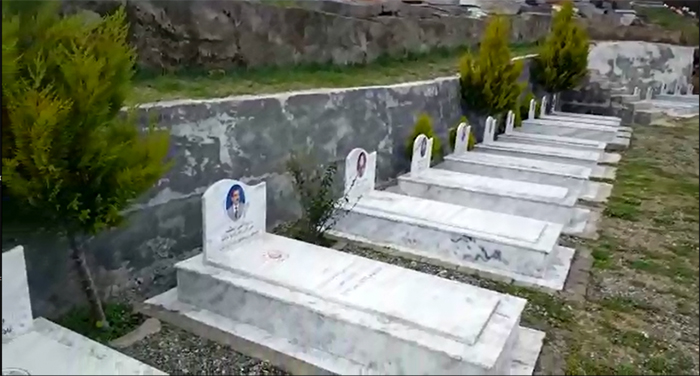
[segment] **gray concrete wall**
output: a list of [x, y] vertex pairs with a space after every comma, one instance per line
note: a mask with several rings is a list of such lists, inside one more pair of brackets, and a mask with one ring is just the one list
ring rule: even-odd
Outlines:
[[680, 46], [654, 43], [629, 41], [609, 41], [607, 42], [597, 42], [592, 48], [589, 55], [589, 69], [597, 76], [609, 82], [614, 86], [626, 88], [631, 91], [636, 86], [643, 87], [642, 92], [649, 85], [660, 86], [664, 81], [670, 85], [680, 78], [690, 80], [692, 70], [693, 52], [693, 47]]
[[[222, 178], [237, 178], [250, 183], [266, 180], [268, 189], [268, 225], [272, 227], [281, 221], [292, 218], [298, 209], [289, 180], [285, 175], [284, 164], [292, 150], [307, 149], [321, 162], [343, 160], [351, 149], [357, 147], [378, 151], [378, 180], [386, 181], [409, 167], [402, 155], [404, 144], [419, 114], [426, 111], [434, 120], [436, 132], [443, 139], [447, 139], [447, 128], [456, 125], [461, 115], [458, 97], [458, 81], [454, 76], [429, 81], [377, 87], [323, 90], [193, 101], [178, 101], [144, 106], [141, 115], [145, 118], [157, 113], [159, 126], [170, 131], [174, 168], [130, 210], [129, 223], [123, 228], [108, 232], [87, 242], [92, 255], [91, 264], [105, 296], [126, 294], [151, 295], [174, 285], [172, 266], [175, 261], [188, 257], [200, 246], [202, 225], [200, 196], [209, 185]], [[31, 294], [36, 315], [51, 315], [80, 300], [81, 296], [72, 276], [65, 243], [59, 239], [27, 233], [12, 233], [11, 229], [3, 228], [3, 248], [19, 243], [26, 246]]]

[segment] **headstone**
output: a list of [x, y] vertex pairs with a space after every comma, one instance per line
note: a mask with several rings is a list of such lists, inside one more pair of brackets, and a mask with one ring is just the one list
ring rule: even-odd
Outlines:
[[633, 94], [632, 95], [637, 98], [639, 98], [641, 93], [639, 87], [635, 87], [633, 91]]
[[428, 139], [424, 134], [420, 134], [414, 141], [410, 171], [411, 174], [418, 174], [430, 168], [433, 139], [432, 138]]
[[676, 83], [674, 87], [674, 90], [673, 94], [676, 95], [680, 95], [681, 93], [681, 87], [680, 78]]
[[511, 110], [509, 110], [507, 114], [506, 121], [506, 126], [505, 133], [508, 134], [512, 133], [514, 131], [515, 113]]
[[660, 94], [663, 95], [668, 94], [668, 90], [667, 83], [663, 82], [661, 87]]
[[374, 190], [375, 185], [376, 163], [376, 152], [369, 154], [361, 148], [355, 148], [350, 152], [346, 158], [345, 167], [345, 196], [351, 202], [358, 200], [365, 194]]
[[464, 153], [468, 151], [468, 145], [469, 139], [471, 132], [471, 126], [467, 125], [467, 124], [463, 122], [458, 125], [457, 132], [457, 136], [455, 137], [454, 154], [460, 154]]
[[540, 108], [540, 117], [543, 118], [546, 116], [547, 112], [547, 106], [548, 100], [546, 95], [542, 97]]
[[3, 340], [14, 338], [23, 334], [31, 330], [33, 319], [23, 247], [17, 246], [11, 250], [3, 253], [2, 258], [2, 336]]
[[489, 143], [491, 143], [495, 141], [495, 133], [496, 123], [495, 119], [491, 116], [488, 116], [485, 122], [483, 142], [484, 144]]
[[250, 186], [242, 182], [230, 179], [223, 179], [210, 186], [205, 192], [202, 199], [203, 217], [203, 250], [205, 261], [220, 266], [227, 265], [227, 254], [244, 242], [248, 241], [265, 232], [266, 220], [266, 186], [264, 182], [254, 186]]
[[646, 91], [646, 95], [645, 99], [648, 100], [654, 99], [653, 98], [653, 87], [651, 86], [649, 86]]
[[559, 108], [559, 100], [558, 93], [557, 95], [556, 93], [552, 95], [552, 99], [551, 112], [557, 112]]
[[692, 84], [688, 84], [687, 89], [686, 95], [693, 95], [694, 87], [694, 85]]
[[528, 120], [533, 120], [535, 119], [536, 101], [533, 99], [532, 98], [529, 105], [528, 116]]

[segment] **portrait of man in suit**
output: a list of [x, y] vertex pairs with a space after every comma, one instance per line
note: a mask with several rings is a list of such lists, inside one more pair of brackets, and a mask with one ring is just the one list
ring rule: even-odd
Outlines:
[[367, 157], [365, 153], [361, 152], [358, 156], [357, 162], [356, 164], [357, 178], [362, 178], [364, 174], [366, 169]]
[[426, 155], [427, 147], [427, 138], [423, 137], [420, 144], [420, 156], [423, 157]]
[[235, 183], [230, 189], [227, 195], [225, 208], [228, 216], [234, 221], [238, 220], [244, 215], [246, 206], [246, 202], [245, 193], [241, 185]]

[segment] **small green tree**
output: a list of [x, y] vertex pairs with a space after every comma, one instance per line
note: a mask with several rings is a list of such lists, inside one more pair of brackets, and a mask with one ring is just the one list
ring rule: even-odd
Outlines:
[[[450, 147], [454, 152], [454, 148], [456, 140], [458, 127], [460, 123], [464, 123], [468, 124], [468, 120], [465, 116], [461, 116], [459, 124], [450, 128], [448, 131], [448, 136]], [[472, 131], [470, 130], [467, 143], [467, 151], [473, 150], [476, 143], [475, 137]]]
[[132, 117], [120, 115], [124, 100], [130, 92], [135, 56], [127, 41], [127, 27], [124, 8], [105, 18], [87, 18], [82, 15], [61, 16], [58, 9], [60, 2], [27, 2], [3, 1], [3, 107], [2, 192], [12, 208], [19, 210], [39, 228], [55, 230], [67, 237], [73, 262], [98, 327], [108, 327], [101, 301], [88, 266], [82, 239], [123, 223], [123, 212], [134, 199], [151, 187], [167, 169], [168, 134], [150, 129], [141, 134]]
[[441, 151], [441, 147], [440, 140], [435, 136], [433, 127], [432, 120], [426, 112], [419, 115], [419, 116], [411, 134], [408, 139], [405, 149], [406, 157], [412, 159], [413, 147], [416, 138], [421, 134], [423, 134], [427, 137], [433, 139], [431, 160], [437, 158]]
[[[336, 162], [323, 166], [310, 160], [308, 155], [293, 154], [287, 162], [286, 166], [288, 172], [291, 176], [295, 192], [302, 210], [301, 217], [297, 220], [284, 226], [281, 230], [282, 234], [302, 241], [324, 246], [328, 246], [330, 242], [325, 236], [328, 230], [334, 226], [339, 216], [339, 210], [341, 206], [348, 202], [348, 198], [335, 188], [338, 166]], [[307, 166], [317, 166], [312, 168]]]
[[509, 27], [508, 22], [503, 16], [496, 16], [489, 22], [479, 48], [478, 54], [475, 56], [467, 52], [462, 58], [459, 65], [461, 94], [464, 105], [470, 110], [482, 115], [493, 115], [500, 114], [514, 107], [524, 86], [518, 82], [523, 66], [521, 61], [512, 61], [509, 46]]
[[532, 79], [549, 93], [556, 93], [575, 88], [587, 74], [589, 39], [585, 29], [574, 19], [574, 9], [572, 1], [566, 1], [560, 11], [555, 15], [553, 19], [551, 32], [541, 46], [538, 53], [531, 66], [531, 73]]

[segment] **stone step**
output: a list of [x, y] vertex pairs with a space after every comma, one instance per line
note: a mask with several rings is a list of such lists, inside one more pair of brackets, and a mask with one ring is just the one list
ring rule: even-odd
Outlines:
[[530, 218], [564, 225], [563, 232], [570, 235], [579, 235], [589, 222], [590, 210], [575, 207], [578, 197], [578, 192], [563, 187], [489, 177], [431, 168], [417, 173], [410, 173], [398, 177], [398, 185], [387, 189], [389, 191], [432, 200], [459, 205], [471, 208]]
[[543, 117], [540, 117], [540, 119], [546, 120], [566, 122], [572, 122], [588, 124], [599, 125], [603, 125], [607, 126], [616, 127], [621, 125], [621, 119], [617, 118], [612, 120], [596, 118], [592, 118], [588, 116], [580, 117], [564, 115], [554, 114], [548, 114]]
[[604, 142], [577, 138], [548, 135], [528, 133], [519, 132], [516, 127], [516, 130], [506, 134], [502, 134], [498, 136], [498, 141], [509, 142], [538, 145], [542, 145], [568, 148], [574, 150], [586, 150], [603, 152], [606, 148], [607, 144]]
[[631, 138], [631, 128], [622, 126], [616, 127], [604, 126], [571, 122], [560, 122], [545, 120], [535, 119], [533, 120], [525, 120], [519, 128], [519, 132], [551, 135], [586, 139], [609, 143], [620, 137], [627, 138]]
[[554, 111], [549, 115], [555, 116], [571, 118], [576, 119], [581, 119], [604, 120], [612, 122], [617, 122], [618, 125], [621, 124], [621, 118], [614, 116], [610, 116], [589, 114], [585, 114], [569, 112], [558, 111]]
[[[525, 359], [527, 372], [531, 372], [538, 355], [540, 333], [523, 332], [519, 324], [526, 300], [338, 251], [270, 234], [262, 234], [226, 254], [229, 268], [223, 269], [207, 264], [201, 254], [177, 264], [178, 287], [145, 303], [163, 310], [176, 311], [191, 319], [285, 355], [316, 370], [340, 374], [505, 374]], [[534, 350], [525, 351], [526, 345], [533, 346]]]
[[499, 141], [486, 143], [477, 144], [474, 150], [481, 152], [509, 156], [535, 159], [552, 162], [577, 165], [592, 168], [599, 164], [617, 164], [621, 158], [620, 154], [597, 151], [585, 150], [575, 150], [562, 147], [557, 147], [542, 145], [537, 145]]
[[557, 248], [558, 239], [563, 229], [563, 225], [521, 217], [481, 210], [383, 191], [370, 191], [356, 201], [345, 206], [345, 214], [337, 222], [331, 235], [368, 244], [380, 248], [386, 247], [405, 254], [480, 272], [486, 272], [505, 278], [510, 278], [534, 285], [556, 290], [561, 288], [568, 272], [568, 260], [573, 250]]

